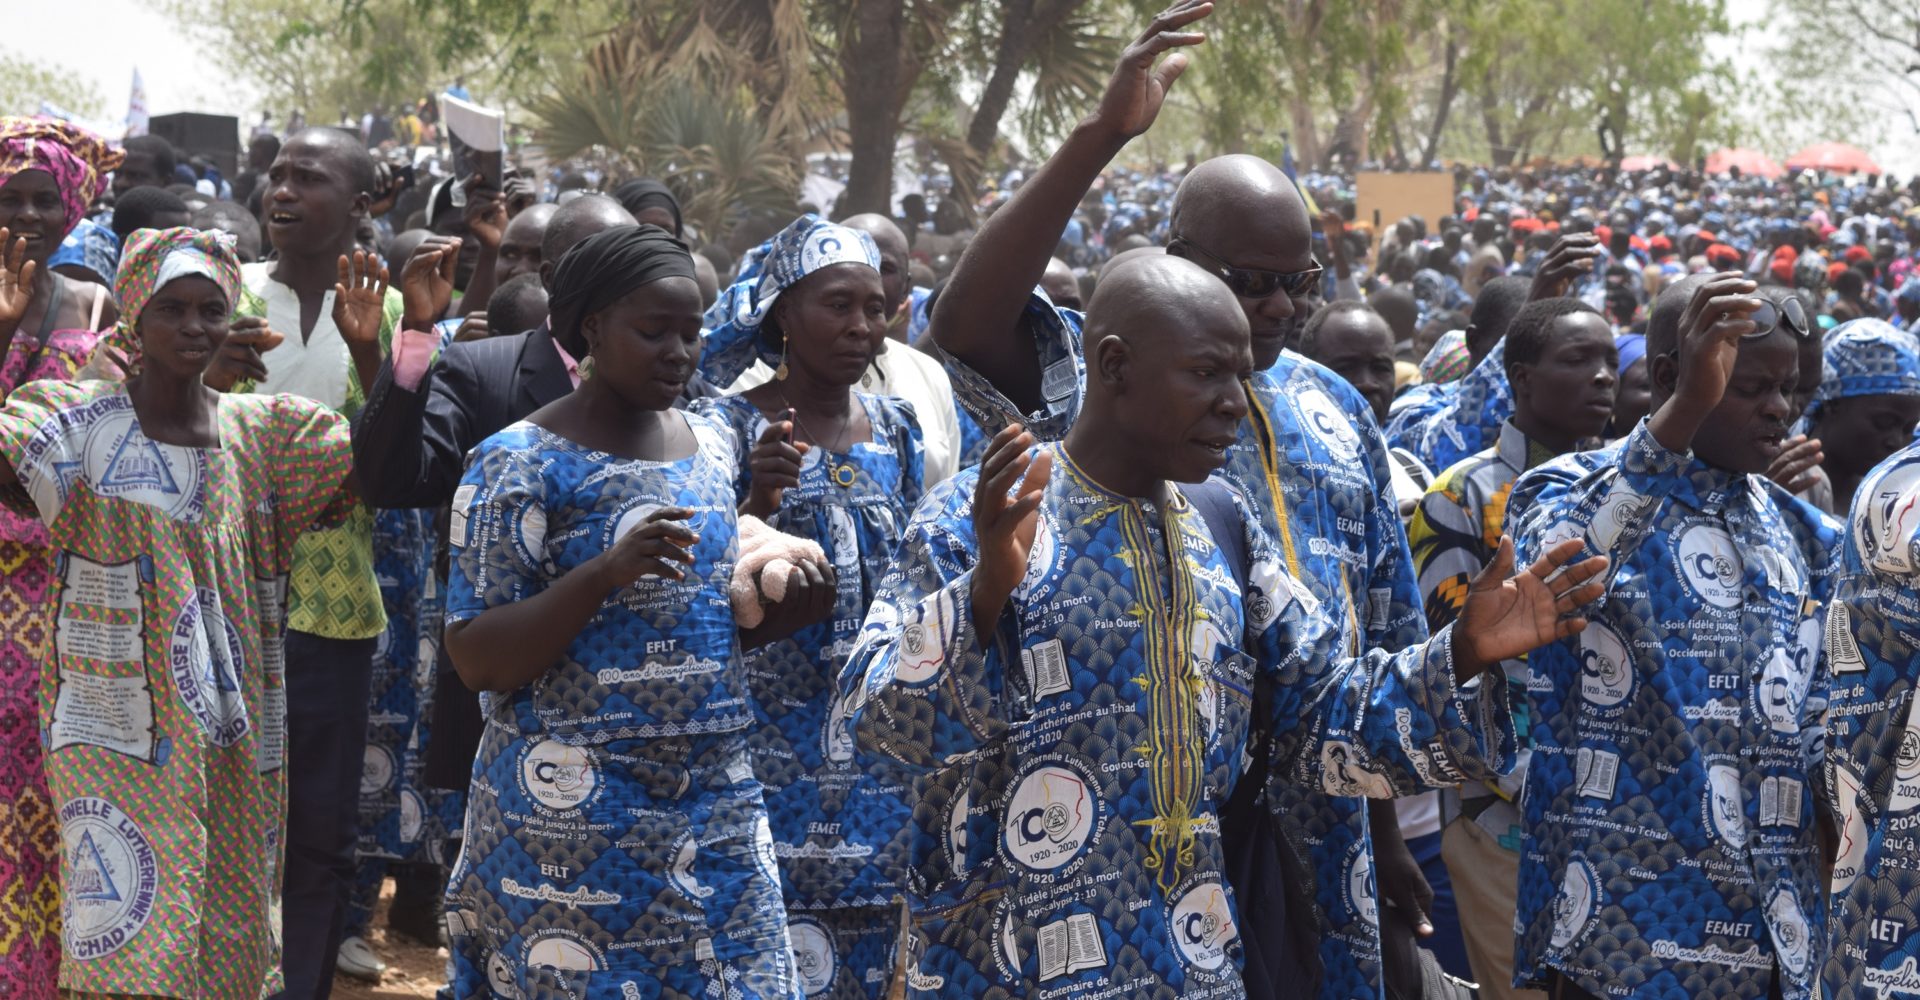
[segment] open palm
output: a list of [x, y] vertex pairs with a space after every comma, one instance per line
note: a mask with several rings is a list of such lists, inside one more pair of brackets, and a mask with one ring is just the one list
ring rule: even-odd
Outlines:
[[1155, 60], [1168, 49], [1199, 44], [1206, 36], [1197, 32], [1184, 32], [1179, 29], [1207, 16], [1214, 6], [1207, 0], [1179, 0], [1154, 19], [1139, 38], [1126, 50], [1102, 98], [1098, 114], [1100, 121], [1128, 138], [1144, 133], [1155, 119], [1172, 84], [1187, 67], [1185, 54], [1175, 54], [1156, 67]]
[[33, 283], [38, 264], [25, 258], [25, 239], [12, 241], [11, 250], [6, 250], [12, 233], [6, 228], [0, 228], [0, 250], [5, 250], [0, 256], [0, 328], [15, 326], [24, 316], [33, 299]]
[[344, 340], [349, 344], [377, 344], [384, 317], [385, 300], [388, 289], [388, 272], [377, 256], [357, 249], [351, 256], [341, 255], [338, 260], [338, 273], [332, 317]]
[[1505, 659], [1518, 657], [1548, 643], [1580, 633], [1587, 623], [1573, 611], [1599, 598], [1605, 589], [1600, 577], [1608, 565], [1607, 558], [1598, 556], [1573, 564], [1585, 546], [1581, 539], [1569, 539], [1550, 549], [1542, 558], [1517, 575], [1512, 573], [1515, 559], [1512, 540], [1503, 536], [1495, 560], [1473, 580], [1454, 634], [1456, 661], [1465, 660], [1468, 675]]

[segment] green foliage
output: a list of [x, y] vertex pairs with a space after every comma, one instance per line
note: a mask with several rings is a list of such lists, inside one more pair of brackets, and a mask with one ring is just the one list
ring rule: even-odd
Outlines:
[[711, 46], [697, 19], [692, 32], [660, 31], [662, 24], [641, 19], [590, 51], [583, 69], [564, 77], [527, 104], [550, 154], [561, 159], [584, 157], [598, 162], [609, 175], [608, 187], [637, 176], [656, 176], [675, 191], [687, 220], [711, 236], [723, 235], [740, 212], [762, 209], [791, 210], [800, 179], [802, 162], [792, 133], [774, 125], [801, 113], [784, 98], [755, 87], [767, 83], [762, 63], [725, 59], [726, 49]]
[[264, 92], [265, 106], [278, 110], [303, 109], [311, 122], [333, 121], [342, 111], [355, 117], [376, 104], [391, 107], [433, 95], [460, 77], [487, 102], [512, 106], [560, 66], [576, 63], [584, 39], [593, 39], [619, 21], [620, 0], [579, 0], [562, 5], [507, 3], [490, 0], [164, 0], [153, 0], [200, 44], [203, 54], [235, 76], [255, 82]]
[[106, 103], [96, 87], [89, 81], [77, 78], [53, 65], [9, 52], [0, 52], [0, 114], [35, 115], [44, 100], [82, 118], [99, 118], [104, 112]]
[[1920, 133], [1920, 23], [1920, 1], [1904, 0], [1773, 0], [1766, 25], [1773, 36], [1761, 51], [1766, 67], [1804, 67], [1817, 72], [1788, 69], [1757, 75], [1742, 90], [1744, 109], [1757, 126], [1749, 144], [1780, 159], [1809, 144], [1837, 140], [1868, 148], [1893, 136]]

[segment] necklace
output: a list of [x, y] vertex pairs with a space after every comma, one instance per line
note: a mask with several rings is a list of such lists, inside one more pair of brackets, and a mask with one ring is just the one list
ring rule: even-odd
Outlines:
[[[839, 456], [847, 447], [845, 440], [851, 436], [852, 418], [850, 413], [834, 438], [838, 444], [827, 446], [826, 460], [830, 479], [841, 488], [851, 488], [857, 479], [855, 467], [849, 462], [842, 461]], [[825, 439], [813, 432], [782, 392], [782, 399], [797, 425], [817, 445], [822, 445]]]

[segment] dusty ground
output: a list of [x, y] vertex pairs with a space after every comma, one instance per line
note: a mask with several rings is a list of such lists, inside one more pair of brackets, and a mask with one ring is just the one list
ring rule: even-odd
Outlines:
[[393, 893], [394, 884], [390, 879], [384, 884], [369, 944], [389, 966], [382, 982], [376, 985], [342, 975], [336, 975], [332, 995], [343, 1000], [399, 1000], [403, 998], [430, 998], [445, 982], [446, 950], [419, 944], [404, 936], [388, 934], [385, 925], [385, 914]]

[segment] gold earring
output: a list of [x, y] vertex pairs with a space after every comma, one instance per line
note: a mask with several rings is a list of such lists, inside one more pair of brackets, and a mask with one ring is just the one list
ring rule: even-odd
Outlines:
[[781, 360], [775, 371], [775, 380], [785, 381], [789, 376], [790, 372], [787, 362], [787, 346], [783, 339]]
[[595, 360], [593, 355], [589, 353], [579, 361], [576, 367], [577, 373], [580, 379], [584, 381], [592, 377], [595, 366]]

